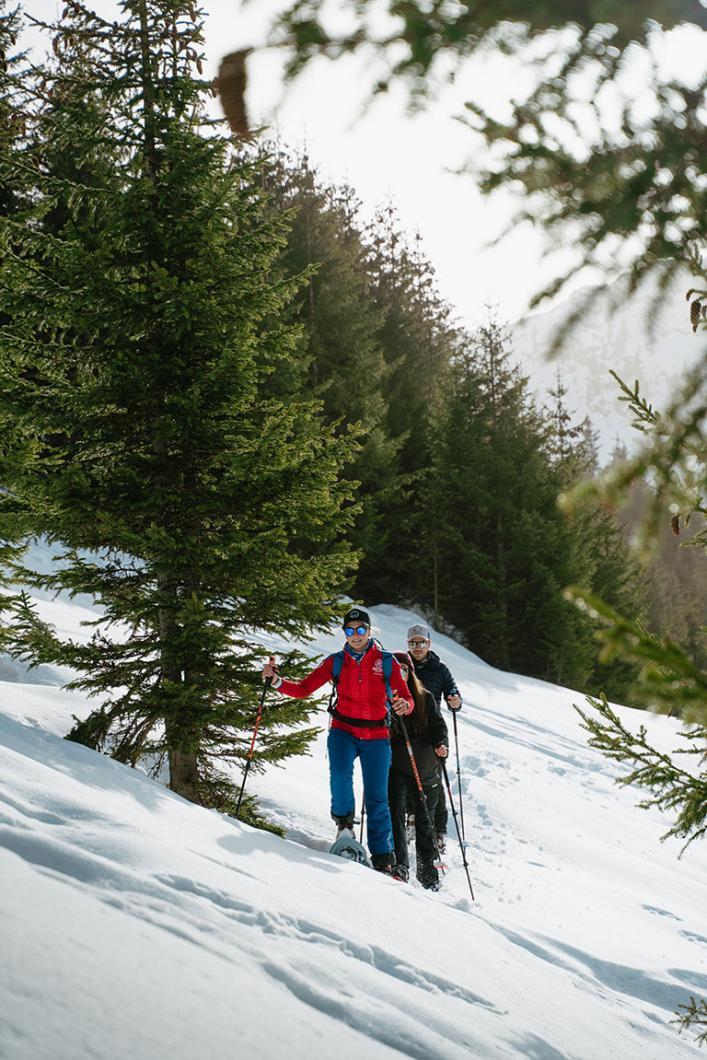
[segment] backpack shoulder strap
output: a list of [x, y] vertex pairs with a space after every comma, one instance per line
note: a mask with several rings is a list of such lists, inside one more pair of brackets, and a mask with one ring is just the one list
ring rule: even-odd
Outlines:
[[331, 681], [335, 689], [337, 687], [343, 666], [344, 660], [344, 650], [340, 650], [332, 655], [332, 674]]
[[337, 697], [337, 688], [344, 662], [344, 650], [339, 650], [331, 656], [332, 660], [332, 673], [331, 677], [332, 687], [328, 708], [328, 713], [333, 715], [336, 708]]
[[386, 690], [387, 703], [389, 708], [393, 698], [391, 683], [391, 679], [393, 666], [393, 654], [381, 648], [383, 674]]

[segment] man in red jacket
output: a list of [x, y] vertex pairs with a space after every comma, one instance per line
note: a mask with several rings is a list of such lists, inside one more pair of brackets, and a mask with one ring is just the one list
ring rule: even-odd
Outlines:
[[[330, 772], [331, 814], [340, 829], [353, 827], [355, 804], [352, 769], [357, 756], [361, 763], [368, 828], [368, 843], [374, 868], [387, 873], [392, 871], [395, 859], [387, 788], [391, 757], [388, 723], [388, 701], [381, 650], [371, 637], [370, 617], [365, 610], [354, 606], [345, 616], [343, 626], [346, 643], [337, 689], [337, 700], [328, 737], [328, 755]], [[330, 655], [301, 681], [293, 681], [280, 677], [274, 664], [268, 662], [263, 669], [263, 678], [272, 678], [272, 687], [284, 694], [297, 698], [307, 697], [333, 678], [334, 655]], [[390, 680], [392, 699], [390, 706], [397, 715], [410, 714], [413, 708], [413, 700], [397, 660], [393, 659]]]

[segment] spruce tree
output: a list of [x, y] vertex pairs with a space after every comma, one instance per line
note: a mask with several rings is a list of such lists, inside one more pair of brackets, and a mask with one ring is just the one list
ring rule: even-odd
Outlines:
[[[18, 52], [18, 42], [23, 26], [18, 7], [11, 7], [7, 0], [0, 0], [0, 218], [4, 232], [12, 225], [19, 210], [26, 204], [30, 189], [22, 160], [27, 150], [27, 118], [28, 96], [25, 86], [25, 56]], [[0, 323], [8, 324], [9, 317], [0, 307]], [[2, 253], [7, 255], [9, 248], [5, 242], [0, 247]], [[0, 359], [4, 355], [0, 346]]]
[[297, 385], [322, 399], [326, 419], [334, 425], [341, 444], [350, 448], [352, 458], [345, 472], [348, 479], [354, 482], [359, 509], [354, 526], [356, 548], [365, 555], [375, 552], [385, 530], [381, 514], [396, 484], [397, 446], [389, 435], [387, 393], [390, 373], [379, 336], [383, 316], [374, 301], [359, 218], [359, 206], [351, 187], [328, 185], [313, 171], [307, 156], [292, 156], [281, 148], [266, 161], [267, 187], [277, 210], [289, 210], [289, 232], [281, 261], [285, 275], [305, 275], [306, 281], [290, 307], [291, 318], [303, 328], [297, 376], [277, 379], [285, 391]]
[[[72, 736], [131, 764], [168, 760], [170, 787], [190, 800], [230, 810], [233, 787], [228, 765], [243, 760], [260, 688], [257, 664], [263, 654], [249, 631], [301, 636], [331, 620], [330, 600], [350, 565], [349, 549], [331, 538], [347, 526], [346, 489], [340, 482], [342, 451], [312, 400], [273, 395], [269, 382], [277, 368], [297, 355], [297, 333], [279, 319], [296, 285], [273, 274], [286, 237], [285, 223], [266, 208], [256, 163], [244, 148], [234, 147], [205, 116], [204, 101], [210, 87], [201, 80], [203, 28], [191, 4], [180, 0], [123, 0], [121, 21], [111, 24], [80, 3], [70, 3], [53, 33], [63, 72], [47, 74], [97, 102], [106, 119], [90, 140], [77, 133], [68, 110], [40, 104], [34, 133], [40, 145], [56, 143], [59, 129], [72, 156], [56, 175], [48, 164], [36, 166], [33, 214], [6, 235], [12, 252], [3, 265], [3, 296], [13, 326], [4, 328], [3, 421], [13, 428], [0, 469], [7, 495], [63, 553], [63, 566], [47, 577], [25, 575], [32, 584], [94, 595], [103, 607], [88, 644], [62, 641], [26, 607], [20, 612], [14, 650], [38, 661], [68, 662], [80, 673], [73, 685], [98, 697], [100, 705]], [[275, 760], [303, 751], [312, 735], [307, 708], [294, 703], [266, 716], [260, 758]], [[79, 180], [77, 174], [91, 172], [97, 155], [114, 163], [99, 179]], [[59, 193], [66, 216], [53, 213]]]
[[22, 135], [24, 120], [24, 108], [18, 74], [18, 68], [21, 58], [17, 52], [17, 44], [21, 26], [18, 9], [9, 7], [8, 0], [0, 0], [0, 217], [9, 218], [15, 209], [18, 192], [18, 179], [12, 161]]
[[[6, 232], [13, 223], [18, 211], [27, 204], [28, 188], [21, 163], [26, 149], [26, 93], [23, 88], [24, 58], [18, 51], [18, 43], [22, 27], [19, 9], [4, 0], [0, 0], [0, 232]], [[21, 557], [23, 549], [21, 544], [26, 528], [18, 512], [7, 497], [0, 516], [0, 652], [11, 640], [7, 617], [20, 599], [13, 587], [15, 565]], [[10, 318], [0, 306], [0, 326], [9, 326]], [[0, 254], [6, 254], [8, 247], [4, 240], [0, 245]], [[4, 434], [6, 425], [0, 417], [0, 435]], [[5, 357], [3, 348], [0, 344], [0, 367]]]
[[578, 551], [555, 500], [561, 484], [548, 455], [549, 429], [545, 416], [532, 403], [526, 380], [512, 362], [507, 332], [493, 319], [470, 338], [467, 348], [453, 361], [453, 384], [436, 436], [427, 509], [436, 517], [437, 581], [438, 607], [443, 617], [462, 634], [469, 647], [495, 666], [583, 688], [591, 665], [590, 646], [580, 618], [563, 598], [563, 590], [577, 575]]
[[449, 380], [449, 365], [461, 338], [449, 307], [437, 292], [433, 269], [416, 244], [411, 245], [401, 228], [392, 206], [380, 212], [367, 232], [369, 270], [372, 278], [372, 296], [382, 316], [380, 339], [390, 371], [386, 386], [388, 433], [398, 442], [399, 450], [396, 460], [396, 486], [384, 510], [385, 532], [362, 560], [357, 583], [366, 597], [398, 603], [422, 603], [419, 584], [421, 551], [419, 536], [424, 515], [421, 497], [427, 483], [433, 452], [433, 428], [442, 412]]

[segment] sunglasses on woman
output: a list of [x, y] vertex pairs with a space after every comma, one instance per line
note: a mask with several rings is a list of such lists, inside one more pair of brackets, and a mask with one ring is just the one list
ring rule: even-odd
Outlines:
[[364, 635], [368, 630], [368, 627], [364, 625], [360, 625], [356, 627], [348, 626], [344, 627], [344, 632], [347, 637], [350, 637], [357, 633], [360, 636]]

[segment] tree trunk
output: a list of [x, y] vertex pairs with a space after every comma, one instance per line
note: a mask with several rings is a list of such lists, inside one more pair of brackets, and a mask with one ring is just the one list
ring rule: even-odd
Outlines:
[[501, 627], [503, 631], [502, 643], [500, 655], [501, 659], [500, 664], [501, 668], [510, 669], [510, 658], [508, 628], [507, 574], [505, 556], [503, 523], [500, 515], [497, 515], [496, 522], [497, 569], [499, 590], [498, 607], [501, 619]]
[[[164, 719], [169, 768], [169, 788], [192, 802], [200, 803], [197, 758], [198, 735], [193, 732], [188, 718], [181, 718], [173, 714], [167, 714]], [[158, 579], [162, 601], [159, 610], [160, 647], [162, 680], [178, 686], [184, 682], [184, 676], [172, 651], [175, 633], [173, 611], [168, 602], [172, 599], [176, 605], [176, 593], [166, 576]]]
[[170, 777], [169, 784], [170, 789], [184, 798], [194, 803], [201, 804], [201, 799], [199, 791], [199, 779], [196, 753], [192, 750], [186, 750], [181, 747], [174, 747], [170, 746], [168, 750], [169, 770]]
[[145, 0], [141, 0], [139, 8], [140, 33], [142, 64], [141, 76], [143, 91], [143, 97], [144, 165], [146, 174], [153, 178], [157, 171], [157, 157], [155, 137], [155, 120], [154, 111], [155, 89], [152, 70], [149, 37], [148, 15]]

